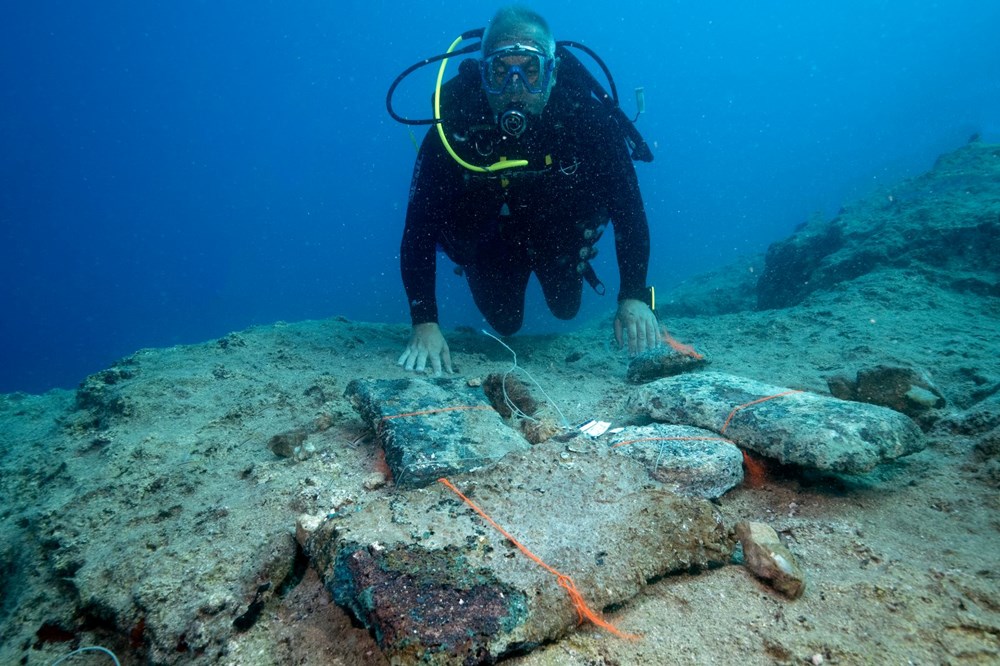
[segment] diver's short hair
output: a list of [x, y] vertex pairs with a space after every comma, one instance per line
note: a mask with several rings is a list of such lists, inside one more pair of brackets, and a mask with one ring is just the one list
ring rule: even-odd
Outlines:
[[545, 52], [548, 57], [555, 57], [555, 41], [551, 30], [546, 20], [538, 13], [526, 7], [518, 5], [514, 5], [499, 9], [487, 27], [482, 40], [482, 51], [484, 55], [494, 50], [497, 45], [503, 41], [513, 41], [530, 42]]

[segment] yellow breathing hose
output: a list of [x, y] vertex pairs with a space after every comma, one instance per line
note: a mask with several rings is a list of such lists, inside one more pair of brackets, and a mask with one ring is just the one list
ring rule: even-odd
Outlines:
[[[452, 148], [447, 138], [441, 118], [440, 107], [440, 94], [446, 66], [449, 58], [444, 58], [440, 65], [435, 88], [434, 101], [434, 117], [440, 138], [446, 150], [458, 164], [472, 171], [483, 173], [488, 173], [510, 168], [528, 166], [528, 160], [509, 160], [503, 159], [491, 165], [484, 167], [474, 165], [462, 159]], [[464, 39], [460, 35], [451, 45], [445, 53], [451, 53]]]

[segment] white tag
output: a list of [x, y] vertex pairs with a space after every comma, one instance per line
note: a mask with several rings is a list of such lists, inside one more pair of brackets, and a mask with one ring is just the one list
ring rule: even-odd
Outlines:
[[611, 424], [608, 422], [596, 420], [592, 420], [581, 425], [579, 429], [592, 437], [598, 437], [606, 432]]

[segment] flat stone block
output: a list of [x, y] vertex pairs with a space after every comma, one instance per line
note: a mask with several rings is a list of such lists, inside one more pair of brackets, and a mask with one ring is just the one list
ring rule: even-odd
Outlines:
[[781, 461], [829, 471], [856, 474], [869, 471], [879, 464], [924, 449], [925, 441], [920, 429], [909, 417], [890, 409], [869, 404], [846, 401], [805, 392], [792, 392], [788, 389], [737, 376], [710, 372], [661, 379], [636, 389], [629, 402], [633, 410], [664, 422], [702, 427], [723, 435], [742, 447]]
[[640, 427], [627, 427], [612, 436], [608, 443], [614, 451], [631, 458], [644, 465], [652, 478], [678, 494], [709, 499], [717, 498], [743, 481], [743, 457], [739, 448], [716, 433], [700, 428], [662, 424], [652, 424]]
[[469, 387], [459, 380], [447, 378], [424, 379], [423, 378], [393, 380], [355, 380], [349, 383], [345, 392], [355, 408], [374, 430], [378, 442], [385, 452], [386, 460], [396, 484], [402, 487], [419, 487], [433, 482], [440, 477], [486, 467], [512, 451], [527, 450], [530, 445], [522, 436], [508, 426], [490, 405], [481, 391]]
[[[373, 502], [358, 511], [329, 519], [308, 538], [305, 548], [335, 600], [368, 628], [393, 664], [449, 664], [486, 663], [554, 641], [576, 627], [581, 619], [559, 577], [529, 558], [442, 483], [398, 493], [385, 502]], [[631, 599], [650, 580], [674, 572], [720, 565], [729, 560], [733, 543], [712, 504], [704, 500], [684, 497], [650, 485], [646, 470], [626, 457], [601, 448], [582, 455], [568, 455], [561, 443], [545, 442], [526, 452], [513, 452], [487, 470], [454, 478], [453, 483], [505, 530], [550, 567], [571, 578], [588, 606], [596, 612]]]

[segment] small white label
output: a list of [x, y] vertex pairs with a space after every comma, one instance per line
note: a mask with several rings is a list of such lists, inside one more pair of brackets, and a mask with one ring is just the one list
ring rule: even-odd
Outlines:
[[606, 432], [610, 426], [610, 422], [591, 420], [580, 426], [581, 431], [593, 437], [598, 437]]

